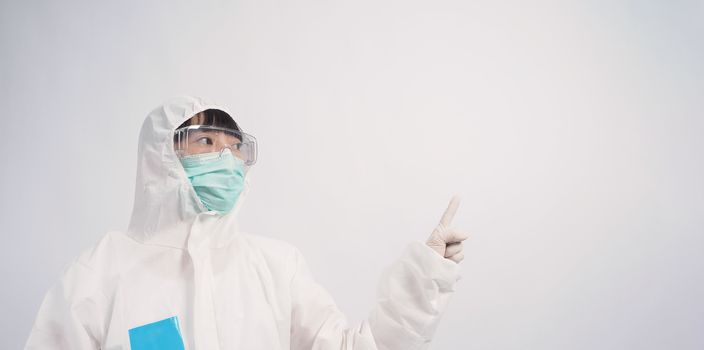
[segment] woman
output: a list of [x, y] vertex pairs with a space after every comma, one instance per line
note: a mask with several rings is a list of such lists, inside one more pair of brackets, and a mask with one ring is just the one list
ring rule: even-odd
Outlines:
[[409, 245], [401, 258], [387, 270], [380, 282], [377, 304], [367, 320], [350, 328], [330, 296], [312, 277], [299, 251], [287, 243], [241, 232], [237, 228], [237, 214], [247, 194], [249, 169], [256, 163], [256, 139], [242, 131], [224, 108], [190, 97], [181, 97], [160, 106], [147, 116], [140, 134], [135, 201], [132, 217], [127, 232], [110, 232], [69, 266], [59, 283], [47, 293], [27, 343], [26, 349], [240, 349], [426, 349], [458, 278], [458, 263], [462, 258], [461, 243], [468, 235], [448, 228], [459, 202], [454, 198], [439, 225], [426, 243], [415, 242]]

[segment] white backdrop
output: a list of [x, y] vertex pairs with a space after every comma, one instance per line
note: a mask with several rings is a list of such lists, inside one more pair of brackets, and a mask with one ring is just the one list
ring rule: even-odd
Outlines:
[[177, 93], [200, 95], [229, 106], [239, 123], [260, 141], [260, 159], [252, 175], [253, 187], [241, 213], [244, 230], [290, 241], [302, 250], [319, 281], [328, 288], [352, 322], [361, 320], [371, 308], [378, 275], [410, 241], [426, 239], [454, 192], [464, 197], [455, 226], [471, 230], [461, 282], [430, 349], [704, 349], [704, 261], [704, 151], [704, 3], [700, 1], [386, 1], [298, 1], [248, 0], [244, 1], [134, 1], [106, 2], [30, 1], [3, 2], [0, 11], [0, 101], [2, 108], [0, 221], [2, 225], [0, 348], [15, 349], [23, 346], [43, 295], [70, 260], [109, 230], [126, 228], [132, 205], [138, 131], [145, 114]]

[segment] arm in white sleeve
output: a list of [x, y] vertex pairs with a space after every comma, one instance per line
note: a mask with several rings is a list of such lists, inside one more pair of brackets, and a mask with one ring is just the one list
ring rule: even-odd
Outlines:
[[97, 300], [91, 296], [97, 287], [94, 281], [94, 272], [84, 265], [76, 262], [69, 267], [60, 281], [48, 291], [43, 301], [25, 347], [25, 350], [44, 349], [75, 350], [96, 350], [100, 349], [98, 334], [99, 325], [97, 321], [98, 305], [103, 300]]
[[292, 280], [292, 311], [291, 350], [309, 349], [320, 350], [404, 350], [425, 349], [431, 340], [442, 313], [453, 291], [452, 287], [458, 279], [458, 265], [442, 257], [423, 243], [413, 242], [407, 248], [399, 260], [386, 270], [379, 283], [377, 303], [368, 320], [354, 327], [348, 327], [346, 319], [337, 307], [328, 292], [314, 281], [301, 255], [296, 251], [296, 271]]
[[379, 350], [391, 350], [402, 349], [407, 350], [426, 349], [432, 339], [443, 312], [454, 290], [454, 285], [459, 279], [459, 265], [439, 255], [425, 244], [420, 242], [410, 243], [403, 254], [383, 275], [380, 281], [377, 293], [377, 303], [369, 318], [370, 327]]

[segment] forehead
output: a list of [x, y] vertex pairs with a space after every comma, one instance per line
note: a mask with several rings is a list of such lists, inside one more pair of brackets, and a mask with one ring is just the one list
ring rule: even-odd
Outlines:
[[188, 130], [188, 134], [192, 136], [195, 135], [206, 135], [210, 136], [229, 137], [236, 137], [240, 136], [238, 135], [232, 131], [224, 130], [202, 129], [198, 128], [200, 129], [192, 129]]
[[242, 139], [238, 131], [234, 130], [219, 128], [215, 128], [208, 126], [195, 125], [195, 126], [188, 127], [179, 132], [175, 136], [175, 141], [196, 140], [201, 137], [205, 137], [222, 140], [230, 142], [234, 142]]

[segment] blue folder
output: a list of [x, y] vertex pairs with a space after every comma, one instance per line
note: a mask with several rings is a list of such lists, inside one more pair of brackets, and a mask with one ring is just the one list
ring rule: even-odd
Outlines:
[[129, 333], [131, 350], [184, 350], [184, 346], [178, 321], [178, 317], [174, 316], [163, 320], [130, 329]]

